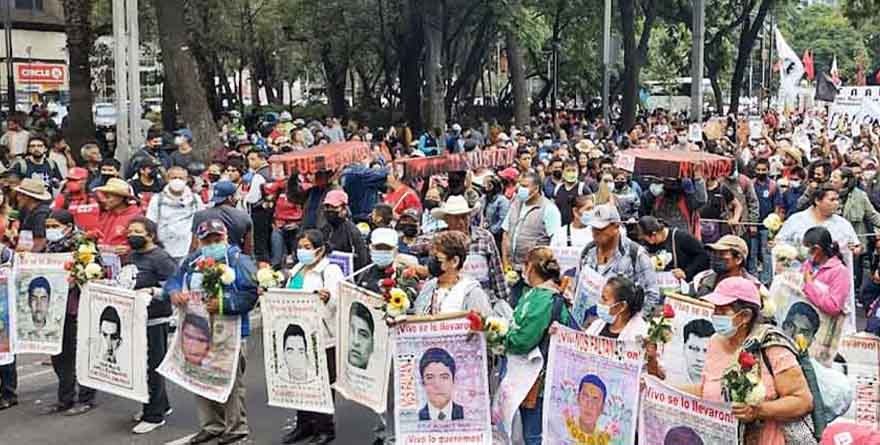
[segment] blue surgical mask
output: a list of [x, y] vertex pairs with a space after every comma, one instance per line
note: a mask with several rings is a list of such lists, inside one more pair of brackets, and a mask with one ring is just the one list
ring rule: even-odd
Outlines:
[[586, 211], [581, 214], [580, 220], [581, 222], [584, 226], [589, 226], [590, 222], [591, 222], [592, 216], [591, 211]]
[[616, 316], [611, 314], [610, 311], [614, 305], [605, 305], [601, 303], [597, 303], [596, 307], [597, 313], [598, 318], [608, 324], [612, 324], [615, 320]]
[[733, 319], [736, 315], [712, 315], [712, 324], [716, 332], [721, 335], [728, 338], [734, 335], [737, 331], [738, 327], [733, 324]]
[[527, 201], [530, 196], [530, 192], [528, 188], [520, 186], [517, 190], [516, 197], [519, 200], [524, 202]]
[[392, 250], [379, 250], [371, 249], [370, 253], [371, 259], [374, 264], [379, 267], [386, 267], [392, 264], [394, 257]]
[[226, 243], [215, 243], [202, 247], [202, 255], [205, 257], [213, 258], [214, 260], [219, 261], [225, 260], [226, 256], [227, 248], [228, 247]]
[[303, 249], [299, 248], [301, 249], [297, 249], [297, 258], [299, 262], [305, 265], [311, 265], [315, 262], [316, 258], [316, 254], [314, 249]]

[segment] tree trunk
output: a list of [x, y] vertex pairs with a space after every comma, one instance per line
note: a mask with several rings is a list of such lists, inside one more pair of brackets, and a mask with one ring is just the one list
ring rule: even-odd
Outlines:
[[422, 98], [422, 78], [420, 70], [420, 63], [422, 59], [422, 50], [424, 46], [424, 34], [422, 30], [422, 19], [419, 6], [415, 0], [402, 1], [401, 18], [402, 22], [400, 34], [397, 39], [400, 50], [398, 67], [400, 82], [400, 91], [403, 104], [405, 119], [415, 131], [423, 129], [421, 104]]
[[645, 14], [640, 41], [636, 44], [635, 21], [636, 8], [635, 0], [621, 0], [619, 4], [621, 17], [624, 52], [623, 95], [621, 117], [624, 130], [628, 132], [634, 126], [639, 96], [639, 81], [640, 71], [647, 55], [649, 38], [657, 15], [656, 0], [647, 0], [644, 6]]
[[165, 82], [172, 88], [185, 122], [194, 135], [194, 155], [201, 160], [208, 160], [212, 150], [222, 146], [216, 123], [212, 119], [205, 92], [198, 75], [198, 66], [193, 56], [187, 37], [184, 16], [181, 14], [179, 0], [154, 0], [157, 12], [158, 26], [162, 31], [159, 36], [166, 76]]
[[[775, 0], [761, 0], [760, 6], [753, 22], [746, 19], [744, 23], [740, 37], [736, 62], [731, 82], [730, 105], [728, 113], [737, 113], [739, 105], [741, 91], [746, 72], [756, 38], [762, 27], [767, 14], [774, 6]], [[743, 11], [743, 14], [750, 14], [752, 11]]]
[[322, 51], [321, 57], [324, 68], [327, 93], [331, 109], [331, 115], [342, 118], [347, 117], [348, 109], [345, 94], [347, 65], [337, 63], [332, 60], [332, 51], [329, 47], [325, 47]]
[[70, 83], [70, 108], [68, 116], [68, 125], [65, 131], [65, 139], [77, 154], [78, 148], [87, 142], [95, 139], [95, 128], [92, 111], [93, 102], [91, 70], [89, 55], [93, 45], [93, 36], [91, 26], [92, 0], [67, 0], [63, 2], [69, 59]]
[[716, 109], [718, 113], [723, 113], [723, 97], [720, 83], [718, 79], [718, 74], [717, 70], [709, 69], [707, 65], [707, 77], [709, 78], [713, 91], [714, 100]]
[[444, 2], [439, 0], [428, 1], [424, 9], [424, 29], [426, 48], [426, 55], [424, 67], [426, 105], [425, 106], [426, 123], [429, 129], [434, 128], [444, 129], [446, 120], [445, 111], [445, 99], [442, 63], [443, 27], [442, 23], [445, 11]]
[[[164, 130], [171, 130], [175, 128], [177, 124], [177, 102], [174, 96], [174, 92], [167, 80], [163, 84], [162, 108], [161, 113], [162, 122]], [[170, 68], [165, 68], [166, 72]]]
[[521, 129], [525, 128], [529, 123], [529, 108], [527, 87], [526, 83], [525, 60], [518, 39], [513, 30], [506, 31], [506, 48], [513, 100], [514, 121], [516, 126]]

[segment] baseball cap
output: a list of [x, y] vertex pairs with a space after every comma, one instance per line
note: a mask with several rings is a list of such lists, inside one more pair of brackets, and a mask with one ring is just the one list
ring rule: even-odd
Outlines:
[[174, 134], [177, 136], [181, 136], [191, 142], [193, 139], [193, 134], [190, 129], [185, 128], [177, 130]]
[[516, 180], [519, 175], [519, 173], [515, 168], [511, 167], [510, 167], [503, 170], [499, 173], [499, 177], [500, 177], [509, 181], [511, 181]]
[[211, 219], [200, 223], [197, 229], [196, 234], [199, 239], [203, 239], [212, 234], [218, 234], [227, 235], [227, 229], [225, 225], [218, 219]]
[[408, 217], [412, 218], [417, 221], [420, 221], [421, 217], [420, 212], [415, 208], [408, 208], [401, 213], [398, 219], [398, 220], [403, 218], [404, 217]]
[[702, 298], [717, 306], [725, 306], [737, 301], [755, 304], [761, 307], [761, 301], [757, 286], [751, 281], [742, 277], [729, 277], [719, 282], [712, 293]]
[[398, 234], [395, 230], [388, 228], [378, 228], [373, 230], [370, 236], [370, 246], [383, 245], [391, 246], [396, 248], [398, 245]]
[[717, 242], [707, 245], [707, 247], [713, 250], [718, 250], [722, 251], [731, 250], [737, 252], [740, 256], [744, 257], [748, 256], [748, 247], [745, 241], [741, 238], [735, 235], [724, 235]]
[[67, 179], [76, 181], [80, 180], [84, 180], [88, 178], [89, 173], [85, 168], [79, 167], [74, 167], [69, 169], [66, 177]]
[[596, 206], [591, 212], [589, 224], [591, 228], [602, 230], [614, 223], [621, 223], [621, 218], [615, 204], [604, 204]]
[[230, 181], [219, 181], [213, 185], [213, 191], [212, 202], [216, 204], [224, 201], [231, 196], [235, 195], [236, 189], [235, 184]]
[[330, 205], [336, 207], [342, 206], [348, 204], [348, 196], [343, 190], [337, 189], [328, 192], [324, 200], [323, 204]]

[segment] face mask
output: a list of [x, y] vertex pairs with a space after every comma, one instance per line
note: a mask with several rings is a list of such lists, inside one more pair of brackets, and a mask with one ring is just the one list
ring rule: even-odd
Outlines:
[[147, 242], [145, 236], [135, 235], [130, 235], [127, 239], [128, 244], [132, 249], [137, 251], [142, 249], [146, 246]]
[[650, 192], [656, 197], [662, 196], [663, 192], [663, 184], [656, 183], [652, 183], [649, 187]]
[[185, 189], [187, 184], [185, 180], [178, 178], [176, 178], [169, 181], [169, 188], [171, 192], [178, 193], [182, 193]]
[[64, 234], [63, 229], [55, 228], [50, 228], [52, 229], [46, 228], [46, 237], [47, 241], [52, 242], [56, 242], [61, 240], [64, 238]]
[[738, 327], [733, 324], [733, 319], [736, 315], [712, 315], [712, 324], [716, 332], [724, 337], [728, 338], [734, 335], [737, 331]]
[[438, 277], [443, 274], [442, 266], [440, 262], [436, 257], [432, 256], [429, 260], [428, 265], [428, 270], [432, 277]]
[[342, 218], [339, 213], [334, 211], [332, 212], [325, 211], [325, 215], [327, 222], [333, 226], [337, 226], [342, 223]]
[[577, 181], [577, 173], [575, 172], [569, 171], [563, 173], [563, 178], [565, 182], [569, 183], [573, 183]]
[[176, 136], [174, 139], [174, 144], [178, 146], [182, 146], [185, 141], [184, 137], [182, 136]]
[[555, 180], [556, 178], [557, 180], [562, 178], [562, 171], [554, 171], [551, 174]]
[[793, 181], [789, 181], [790, 187], [793, 188], [799, 188], [801, 185], [803, 183], [799, 180], [796, 181], [792, 180]]
[[429, 210], [433, 209], [439, 206], [439, 201], [431, 200], [426, 200], [424, 203], [424, 207]]
[[66, 187], [67, 191], [71, 193], [78, 193], [82, 191], [82, 182], [78, 181], [69, 181], [71, 182], [67, 182]]
[[210, 174], [209, 173], [208, 178], [211, 182], [216, 182], [220, 180], [221, 179], [221, 175], [219, 174]]
[[398, 226], [403, 234], [408, 237], [413, 237], [417, 235], [419, 230], [418, 226], [414, 224], [406, 224]]
[[767, 179], [768, 174], [766, 173], [757, 173], [756, 175], [757, 179], [762, 180], [762, 181]]
[[383, 268], [388, 266], [392, 264], [394, 256], [393, 251], [389, 250], [375, 250], [371, 249], [370, 254], [372, 262], [377, 266]]
[[626, 182], [614, 182], [615, 190], [620, 191], [624, 190], [626, 186]]
[[719, 275], [723, 275], [730, 271], [726, 260], [717, 254], [713, 253], [714, 254], [710, 254], [710, 264], [711, 268], [715, 273]]
[[202, 255], [205, 257], [212, 258], [218, 261], [225, 260], [227, 248], [227, 243], [219, 243], [212, 244], [202, 247]]
[[863, 172], [863, 176], [865, 180], [872, 180], [876, 175], [876, 170], [866, 170]]
[[607, 324], [613, 324], [616, 318], [616, 316], [609, 313], [614, 305], [605, 305], [601, 303], [597, 303], [596, 307], [597, 313], [598, 318], [605, 322]]
[[516, 198], [521, 201], [524, 202], [528, 200], [530, 196], [530, 192], [528, 188], [519, 186], [517, 190]]
[[305, 265], [311, 265], [315, 262], [316, 258], [315, 251], [314, 249], [297, 249], [297, 260]]
[[105, 185], [108, 180], [113, 178], [117, 176], [113, 175], [107, 174], [103, 174], [101, 175], [103, 183]]

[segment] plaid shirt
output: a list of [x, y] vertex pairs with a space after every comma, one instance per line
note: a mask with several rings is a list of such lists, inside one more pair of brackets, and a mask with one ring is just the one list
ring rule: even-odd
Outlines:
[[[664, 300], [659, 291], [655, 270], [649, 255], [644, 248], [621, 235], [619, 245], [611, 259], [603, 265], [598, 265], [598, 248], [594, 243], [588, 246], [582, 265], [590, 268], [600, 273], [603, 277], [610, 278], [614, 276], [621, 275], [632, 279], [636, 285], [644, 289], [645, 299], [643, 313], [647, 316], [651, 314], [655, 308], [662, 306]], [[635, 265], [632, 260], [631, 249], [636, 249]]]

